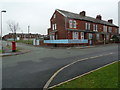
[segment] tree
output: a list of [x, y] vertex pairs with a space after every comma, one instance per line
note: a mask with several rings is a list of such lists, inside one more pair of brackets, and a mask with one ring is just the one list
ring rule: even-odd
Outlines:
[[113, 35], [112, 38], [114, 42], [118, 42], [119, 40], [120, 39], [116, 36], [118, 35]]
[[10, 21], [7, 22], [7, 23], [10, 30], [11, 32], [12, 30], [14, 42], [16, 39], [16, 31], [20, 29], [19, 24], [18, 22]]

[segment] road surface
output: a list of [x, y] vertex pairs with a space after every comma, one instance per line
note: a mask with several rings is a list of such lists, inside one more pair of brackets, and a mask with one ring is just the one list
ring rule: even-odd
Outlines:
[[92, 70], [105, 65], [107, 64], [118, 60], [118, 46], [117, 44], [105, 45], [92, 48], [81, 49], [77, 48], [46, 48], [29, 46], [21, 44], [18, 44], [18, 46], [23, 48], [31, 50], [29, 53], [13, 56], [5, 57], [4, 56], [2, 61], [3, 78], [3, 82], [2, 84], [3, 88], [43, 88], [47, 82], [55, 73], [57, 71], [61, 68], [73, 62], [87, 58], [86, 60], [80, 61], [76, 63], [75, 63], [59, 72], [54, 78], [48, 86], [49, 87], [57, 84], [64, 81]]

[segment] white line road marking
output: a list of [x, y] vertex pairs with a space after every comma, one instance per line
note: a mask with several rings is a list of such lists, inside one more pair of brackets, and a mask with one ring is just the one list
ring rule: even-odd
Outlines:
[[92, 59], [104, 56], [111, 55], [114, 53], [109, 53], [107, 54], [101, 55], [88, 58], [81, 59], [73, 62], [69, 64], [64, 66], [55, 72], [52, 76], [47, 82], [44, 86], [43, 89], [43, 90], [48, 88], [48, 87], [57, 74], [63, 70], [64, 69], [78, 62], [90, 59]]
[[55, 87], [63, 84], [76, 79], [86, 75], [96, 71], [107, 66], [108, 66], [117, 62], [120, 61], [120, 60], [116, 61], [115, 61], [111, 63], [107, 64], [106, 65], [96, 69], [83, 74], [75, 77], [66, 81], [60, 83], [56, 85], [49, 87], [50, 88], [48, 89], [53, 88]]

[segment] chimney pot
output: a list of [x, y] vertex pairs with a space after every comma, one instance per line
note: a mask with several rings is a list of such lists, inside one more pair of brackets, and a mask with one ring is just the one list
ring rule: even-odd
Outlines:
[[85, 11], [81, 11], [83, 12], [80, 12], [80, 16], [86, 16], [86, 12]]
[[109, 23], [113, 23], [113, 19], [109, 19], [108, 21]]
[[96, 19], [101, 20], [102, 20], [102, 16], [100, 15], [98, 15], [97, 14]]

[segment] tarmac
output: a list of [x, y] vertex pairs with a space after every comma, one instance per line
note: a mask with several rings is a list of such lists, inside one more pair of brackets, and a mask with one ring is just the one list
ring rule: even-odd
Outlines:
[[[4, 53], [0, 53], [0, 57], [4, 57], [4, 56], [13, 56], [13, 55], [20, 55], [20, 54], [24, 54], [24, 53], [30, 52], [31, 50], [21, 49], [19, 51], [16, 51], [16, 52], [12, 52], [12, 49], [7, 47], [7, 46], [5, 46], [3, 48]], [[86, 49], [86, 48], [93, 48], [97, 46], [98, 47], [98, 46], [103, 46], [103, 45], [96, 45], [96, 46], [91, 45], [91, 46], [78, 46], [78, 47], [62, 47], [62, 48], [66, 48], [66, 49], [73, 49], [74, 48], [74, 49]], [[46, 47], [51, 49], [57, 49], [58, 48], [59, 49], [60, 47]], [[31, 47], [34, 45], [31, 45]], [[105, 45], [104, 46], [106, 46], [107, 44]], [[43, 47], [44, 49], [45, 47]], [[109, 45], [109, 44], [108, 44]]]

